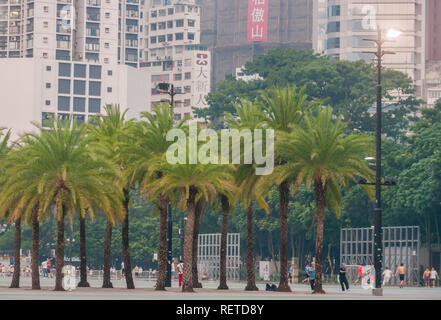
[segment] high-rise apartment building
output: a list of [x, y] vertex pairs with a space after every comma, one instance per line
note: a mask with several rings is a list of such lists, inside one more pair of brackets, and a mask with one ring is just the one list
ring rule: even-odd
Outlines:
[[144, 60], [141, 64], [141, 69], [148, 70], [151, 83], [151, 90], [150, 107], [170, 99], [168, 95], [160, 91], [156, 86], [160, 83], [166, 83], [173, 84], [176, 95], [174, 99], [174, 116], [177, 121], [187, 116], [194, 116], [192, 108], [203, 108], [208, 107], [205, 97], [210, 90], [211, 70], [211, 53], [204, 47], [200, 45], [200, 21], [201, 9], [196, 0], [152, 0], [145, 14], [146, 24], [143, 36], [145, 46], [143, 54]]
[[0, 88], [2, 99], [0, 106], [0, 126], [11, 127], [17, 134], [32, 129], [31, 120], [44, 125], [51, 114], [63, 118], [74, 116], [80, 122], [86, 121], [93, 115], [102, 113], [104, 104], [120, 104], [122, 109], [129, 109], [130, 116], [139, 116], [140, 111], [147, 111], [150, 83], [147, 72], [138, 68], [144, 52], [140, 51], [144, 0], [0, 0]]
[[421, 98], [424, 94], [425, 63], [426, 55], [426, 0], [391, 0], [386, 2], [382, 0], [314, 0], [314, 19], [313, 48], [318, 53], [324, 53], [336, 59], [353, 61], [363, 59], [370, 62], [376, 57], [364, 51], [375, 51], [373, 42], [362, 39], [377, 39], [377, 27], [383, 30], [394, 29], [403, 32], [398, 38], [392, 41], [387, 41], [384, 45], [385, 50], [391, 50], [397, 53], [393, 55], [385, 55], [382, 60], [385, 67], [401, 71], [407, 74], [413, 79], [416, 89], [416, 95]]
[[305, 49], [311, 49], [312, 19], [312, 0], [269, 0], [254, 2], [252, 3], [264, 4], [268, 6], [267, 19], [267, 41], [248, 42], [249, 7], [250, 1], [246, 0], [200, 0], [201, 10], [201, 44], [208, 47], [212, 54], [213, 67], [212, 84], [225, 79], [225, 75], [234, 75], [237, 68], [241, 67], [247, 62], [252, 61], [254, 56], [262, 54], [269, 49], [279, 47]]

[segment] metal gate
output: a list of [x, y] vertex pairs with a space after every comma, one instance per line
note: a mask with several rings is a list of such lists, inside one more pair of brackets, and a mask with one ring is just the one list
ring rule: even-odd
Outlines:
[[[420, 231], [419, 226], [401, 226], [397, 227], [382, 227], [383, 260], [382, 264], [383, 270], [387, 267], [395, 274], [398, 267], [401, 263], [406, 267], [405, 283], [415, 285], [420, 283], [419, 271], [420, 259]], [[340, 254], [340, 263], [344, 262], [345, 264], [353, 266], [358, 265], [373, 265], [374, 239], [373, 228], [349, 228], [347, 229], [341, 229]], [[391, 279], [391, 284], [398, 284], [400, 279], [396, 276]], [[349, 274], [350, 279], [356, 277], [356, 275]]]
[[[199, 234], [198, 241], [198, 268], [199, 278], [204, 276], [211, 280], [219, 280], [220, 264], [220, 253], [221, 233], [215, 234]], [[228, 233], [227, 240], [227, 280], [239, 280], [240, 272], [240, 233]]]

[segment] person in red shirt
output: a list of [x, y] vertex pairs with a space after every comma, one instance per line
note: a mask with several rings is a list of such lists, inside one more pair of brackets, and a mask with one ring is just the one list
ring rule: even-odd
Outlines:
[[47, 270], [48, 278], [52, 278], [51, 269], [51, 261], [48, 257], [47, 262]]
[[361, 280], [363, 276], [363, 267], [364, 266], [360, 265], [359, 266], [357, 269], [357, 275], [358, 275], [357, 279], [354, 283], [354, 285], [361, 281]]

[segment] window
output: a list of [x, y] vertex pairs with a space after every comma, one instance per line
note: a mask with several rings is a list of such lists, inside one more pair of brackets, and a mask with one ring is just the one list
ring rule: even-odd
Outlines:
[[174, 13], [174, 8], [168, 8], [168, 15], [173, 15]]
[[165, 9], [161, 9], [160, 11], [159, 9], [159, 16], [166, 16], [166, 10]]
[[335, 5], [328, 7], [328, 17], [339, 16], [340, 16], [340, 5]]
[[47, 44], [48, 42], [48, 37], [43, 37], [43, 43]]
[[189, 99], [185, 99], [184, 102], [184, 107], [189, 107], [191, 104], [191, 100]]
[[112, 87], [107, 87], [107, 92], [110, 93], [112, 92]]
[[160, 35], [162, 36], [158, 36], [158, 42], [161, 43], [165, 42], [166, 38], [165, 39], [165, 35]]
[[159, 30], [163, 30], [166, 29], [166, 22], [159, 22], [158, 24], [158, 28]]
[[89, 78], [96, 79], [101, 79], [101, 66], [90, 65], [89, 70]]
[[52, 121], [52, 119], [54, 116], [54, 114], [52, 113], [43, 112], [42, 115], [42, 126], [45, 127], [49, 127]]
[[191, 91], [191, 86], [184, 86], [184, 93], [190, 93]]
[[100, 107], [101, 103], [99, 102], [102, 100], [94, 98], [89, 98], [89, 102], [88, 111], [91, 113], [99, 113], [100, 111]]
[[329, 38], [327, 41], [327, 49], [341, 48], [340, 47], [340, 38]]
[[85, 112], [85, 103], [86, 99], [82, 97], [74, 97], [73, 102], [73, 111], [76, 112]]
[[167, 28], [173, 28], [173, 20], [169, 21], [167, 21]]
[[185, 72], [185, 78], [186, 80], [191, 79], [191, 72], [187, 72], [186, 74]]
[[49, 11], [49, 7], [48, 6], [44, 6], [43, 9], [45, 13], [48, 13]]
[[187, 20], [187, 23], [189, 27], [194, 27], [195, 25], [195, 20], [189, 20], [191, 19]]
[[156, 31], [157, 29], [157, 24], [156, 23], [152, 23], [150, 26], [150, 30], [152, 31]]
[[110, 46], [110, 45], [107, 41], [105, 44], [105, 48], [109, 48]]
[[94, 96], [100, 96], [101, 94], [101, 82], [90, 81], [89, 84], [89, 95]]
[[152, 11], [151, 14], [152, 19], [153, 18], [157, 17], [157, 11]]
[[58, 93], [66, 94], [70, 94], [70, 85], [71, 81], [67, 79], [59, 79], [58, 82]]
[[188, 33], [187, 36], [188, 40], [194, 40], [195, 38], [195, 34], [193, 33]]
[[75, 64], [74, 67], [74, 77], [79, 78], [86, 78], [86, 65], [79, 64]]
[[107, 64], [109, 63], [109, 58], [104, 58], [104, 63]]
[[176, 20], [176, 27], [184, 27], [184, 19], [178, 19], [180, 20]]
[[157, 38], [155, 37], [151, 37], [150, 39], [150, 43], [153, 44], [155, 44], [157, 42]]
[[168, 34], [167, 37], [167, 41], [170, 41], [168, 42], [173, 41], [173, 34]]
[[49, 88], [47, 89], [51, 88], [51, 83], [46, 83], [46, 88]]
[[175, 40], [183, 40], [184, 38], [184, 37], [183, 33], [176, 33], [175, 36]]
[[332, 21], [334, 22], [329, 22], [327, 26], [327, 33], [340, 32], [340, 22], [338, 21]]
[[74, 80], [74, 94], [81, 95], [85, 95], [86, 93], [86, 81], [82, 80]]
[[72, 76], [71, 75], [71, 64], [65, 63], [59, 63], [59, 76], [68, 77]]
[[112, 74], [112, 70], [108, 70], [107, 74], [109, 75], [107, 76], [112, 76], [113, 72]]
[[174, 74], [174, 80], [177, 81], [181, 81], [182, 79], [182, 74]]
[[45, 105], [49, 106], [51, 104], [50, 100], [45, 100]]
[[48, 21], [44, 21], [43, 24], [44, 28], [48, 28]]
[[110, 28], [105, 28], [105, 33], [110, 33]]
[[105, 18], [110, 18], [110, 13], [108, 12], [105, 13]]
[[58, 110], [61, 111], [69, 111], [70, 109], [70, 97], [63, 96], [59, 96], [58, 99]]
[[51, 66], [46, 66], [46, 71], [51, 71]]

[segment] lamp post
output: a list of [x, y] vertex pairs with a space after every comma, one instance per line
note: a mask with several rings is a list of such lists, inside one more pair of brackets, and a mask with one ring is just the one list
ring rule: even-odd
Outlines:
[[[171, 275], [172, 253], [172, 208], [170, 202], [168, 204], [167, 231], [167, 270], [166, 274], [165, 287], [171, 287]], [[170, 110], [172, 113], [172, 117], [174, 117], [173, 111], [174, 107], [174, 96], [179, 93], [175, 91], [173, 84], [167, 83], [159, 83], [158, 88], [162, 94], [163, 93], [170, 95], [169, 105], [170, 103]]]
[[[381, 286], [382, 262], [382, 222], [381, 179], [381, 147], [382, 125], [382, 85], [381, 81], [382, 61], [383, 56], [387, 54], [396, 54], [392, 51], [383, 50], [383, 45], [385, 41], [382, 36], [382, 30], [377, 26], [378, 32], [377, 39], [362, 39], [366, 41], [371, 41], [375, 43], [377, 47], [377, 52], [366, 52], [375, 54], [377, 58], [377, 82], [376, 93], [377, 97], [376, 104], [376, 112], [377, 116], [376, 123], [376, 179], [375, 186], [376, 194], [375, 203], [374, 242], [374, 256], [375, 278], [375, 288], [371, 291], [374, 296], [383, 296], [383, 290]], [[390, 28], [386, 37], [390, 39], [398, 37], [402, 32]]]

